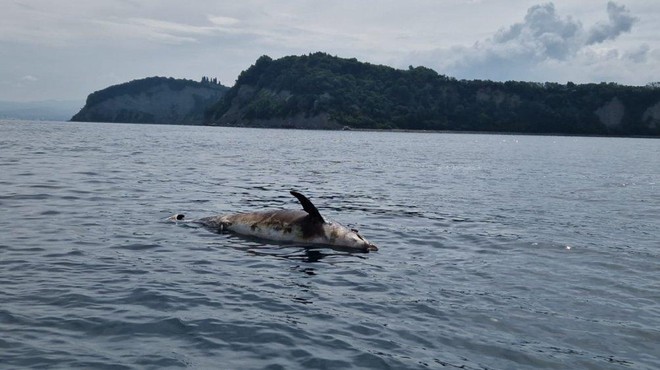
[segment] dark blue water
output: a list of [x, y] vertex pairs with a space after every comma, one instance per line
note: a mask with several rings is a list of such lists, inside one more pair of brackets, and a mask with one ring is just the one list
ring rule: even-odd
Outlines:
[[[87, 368], [366, 369], [658, 369], [660, 363], [660, 140], [637, 139], [364, 132], [335, 132], [70, 123], [0, 122], [0, 368]], [[381, 249], [376, 253], [354, 254], [322, 248], [307, 249], [211, 233], [207, 230], [168, 223], [164, 218], [179, 211], [193, 217], [270, 208], [300, 208], [288, 191], [294, 187], [309, 196], [324, 215], [355, 227]]]

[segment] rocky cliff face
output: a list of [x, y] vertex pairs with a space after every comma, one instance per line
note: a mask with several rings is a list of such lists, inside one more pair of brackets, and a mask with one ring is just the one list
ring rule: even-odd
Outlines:
[[250, 112], [260, 105], [264, 104], [281, 105], [285, 105], [292, 94], [288, 91], [284, 90], [277, 93], [268, 89], [258, 89], [250, 85], [243, 85], [238, 89], [238, 93], [231, 101], [229, 108], [226, 113], [211, 122], [212, 125], [231, 126], [240, 126], [274, 128], [324, 129], [341, 129], [342, 127], [339, 123], [330, 118], [329, 114], [324, 112], [314, 115], [308, 115], [300, 113], [283, 117], [276, 117], [268, 115], [265, 117], [257, 116], [252, 118]]
[[645, 123], [649, 128], [654, 129], [660, 128], [660, 101], [654, 105], [648, 108], [643, 114], [642, 118]]
[[147, 79], [133, 81], [125, 84], [113, 86], [90, 95], [85, 106], [70, 120], [77, 121], [137, 123], [175, 124], [202, 124], [205, 109], [222, 97], [227, 88], [219, 84], [201, 83], [188, 80], [155, 77]]
[[601, 123], [603, 123], [606, 127], [611, 128], [615, 128], [620, 126], [625, 113], [625, 107], [621, 100], [616, 97], [614, 97], [606, 104], [597, 109], [594, 113], [597, 115]]

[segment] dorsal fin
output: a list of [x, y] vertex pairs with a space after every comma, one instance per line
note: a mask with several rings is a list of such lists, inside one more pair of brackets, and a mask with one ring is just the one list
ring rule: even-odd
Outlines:
[[325, 221], [321, 215], [318, 210], [312, 203], [310, 200], [300, 193], [292, 190], [290, 193], [297, 198], [303, 207], [304, 211], [308, 213], [312, 219], [320, 223], [324, 223]]

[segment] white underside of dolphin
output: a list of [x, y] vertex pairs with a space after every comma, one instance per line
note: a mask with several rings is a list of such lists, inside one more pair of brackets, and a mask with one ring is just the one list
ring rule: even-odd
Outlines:
[[[288, 242], [305, 244], [324, 245], [368, 252], [379, 249], [360, 235], [357, 230], [348, 228], [336, 222], [328, 220], [321, 216], [317, 208], [303, 195], [295, 191], [290, 191], [301, 203], [303, 210], [279, 210], [232, 214], [208, 217], [184, 222], [194, 222], [218, 232], [231, 232], [242, 235], [282, 242]], [[184, 221], [184, 216], [179, 213], [169, 218], [175, 221]]]

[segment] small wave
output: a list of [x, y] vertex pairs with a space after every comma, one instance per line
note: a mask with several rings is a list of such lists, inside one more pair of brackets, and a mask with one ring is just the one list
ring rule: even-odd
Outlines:
[[163, 247], [159, 244], [147, 244], [137, 243], [133, 243], [131, 244], [127, 244], [115, 246], [111, 247], [111, 248], [116, 249], [135, 250], [133, 251], [147, 250], [159, 248]]

